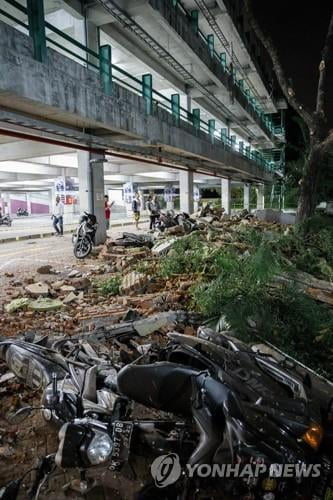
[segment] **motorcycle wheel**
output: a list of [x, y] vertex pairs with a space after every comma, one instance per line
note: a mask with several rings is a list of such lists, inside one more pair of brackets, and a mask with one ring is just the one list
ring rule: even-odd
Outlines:
[[92, 242], [87, 238], [81, 238], [76, 241], [76, 242], [74, 246], [74, 256], [78, 259], [83, 259], [89, 255], [92, 249]]

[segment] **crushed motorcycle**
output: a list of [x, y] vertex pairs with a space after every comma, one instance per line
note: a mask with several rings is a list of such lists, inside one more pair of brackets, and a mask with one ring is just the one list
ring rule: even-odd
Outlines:
[[[131, 462], [132, 456], [170, 457], [179, 461], [179, 473], [174, 481], [167, 482], [171, 464], [138, 492], [136, 498], [148, 500], [153, 498], [186, 500], [194, 498], [273, 499], [300, 499], [325, 500], [333, 494], [332, 460], [333, 456], [333, 418], [332, 385], [288, 358], [279, 359], [245, 344], [224, 332], [217, 333], [205, 325], [198, 327], [197, 337], [177, 333], [177, 324], [197, 324], [198, 319], [181, 311], [160, 314], [153, 317], [124, 322], [105, 330], [63, 338], [46, 337], [29, 342], [25, 340], [5, 340], [0, 343], [0, 359], [5, 360], [9, 369], [29, 386], [42, 392], [40, 409], [45, 420], [58, 428], [58, 450], [40, 461], [28, 498], [37, 499], [56, 468], [79, 469], [83, 497], [89, 487], [86, 472], [95, 467], [103, 467], [120, 474], [125, 465]], [[200, 470], [200, 466], [224, 464], [241, 467], [251, 464], [261, 465], [259, 477], [203, 477], [188, 474], [190, 470]], [[320, 472], [317, 476], [292, 477], [268, 476], [273, 464], [296, 465], [308, 469], [315, 465]], [[17, 479], [2, 488], [0, 495], [1, 500], [16, 499], [23, 479]], [[147, 343], [147, 337], [167, 324], [172, 326], [164, 344]], [[155, 417], [135, 418], [135, 408], [140, 404]], [[18, 417], [33, 411], [32, 407], [20, 409]]]

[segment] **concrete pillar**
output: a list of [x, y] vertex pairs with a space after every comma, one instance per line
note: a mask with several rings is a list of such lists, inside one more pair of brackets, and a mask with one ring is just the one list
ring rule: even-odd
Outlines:
[[223, 178], [222, 180], [221, 178], [221, 204], [224, 209], [225, 209], [225, 213], [229, 215], [231, 212], [231, 180], [227, 178]]
[[32, 212], [31, 209], [31, 197], [30, 193], [27, 193], [26, 196], [27, 210], [29, 214], [30, 216]]
[[98, 227], [96, 235], [96, 244], [98, 245], [104, 243], [106, 239], [106, 229], [104, 205], [104, 169], [103, 162], [105, 156], [85, 151], [78, 151], [78, 166], [79, 188], [79, 192], [80, 212], [87, 211], [94, 214], [97, 218], [98, 223]]
[[265, 208], [264, 191], [264, 186], [265, 185], [261, 184], [256, 188], [257, 196], [257, 208], [258, 210], [262, 210]]
[[[97, 26], [90, 21], [86, 19], [86, 46], [97, 54], [99, 54], [99, 47], [98, 30]], [[91, 63], [95, 65], [99, 64], [98, 63], [98, 60], [92, 55], [88, 53], [87, 54], [87, 60]]]
[[2, 198], [3, 196], [4, 213], [9, 215], [13, 215], [11, 213], [11, 208], [10, 197], [9, 193], [3, 193]]
[[180, 210], [190, 214], [193, 213], [193, 171], [179, 171], [179, 179], [180, 201]]
[[244, 201], [243, 206], [246, 210], [250, 211], [250, 185], [245, 183], [244, 183], [243, 187], [244, 191]]

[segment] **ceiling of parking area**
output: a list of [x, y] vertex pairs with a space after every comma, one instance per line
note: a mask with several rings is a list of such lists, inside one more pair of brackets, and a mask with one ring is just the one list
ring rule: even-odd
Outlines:
[[[0, 135], [0, 191], [4, 192], [17, 191], [31, 191], [51, 189], [56, 178], [66, 176], [78, 178], [78, 157], [77, 150], [55, 145], [16, 139]], [[173, 168], [151, 165], [144, 162], [111, 156], [107, 155], [104, 165], [105, 185], [120, 185], [129, 181], [145, 184], [155, 183], [159, 185], [178, 181], [178, 172]], [[213, 178], [196, 173], [195, 180], [200, 183], [211, 183]]]

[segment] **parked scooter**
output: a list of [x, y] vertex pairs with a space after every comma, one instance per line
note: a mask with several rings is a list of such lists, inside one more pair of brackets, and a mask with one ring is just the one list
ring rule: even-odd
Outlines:
[[155, 226], [159, 231], [164, 232], [166, 228], [174, 227], [175, 226], [180, 225], [184, 227], [185, 233], [189, 233], [194, 230], [198, 229], [196, 222], [190, 218], [189, 214], [185, 213], [186, 212], [181, 212], [177, 214], [172, 210], [168, 210], [168, 211], [160, 213], [159, 217], [156, 222]]
[[5, 216], [0, 216], [0, 225], [4, 225], [10, 227], [12, 224], [12, 220], [9, 215], [3, 215]]
[[[333, 489], [332, 461], [333, 457], [332, 406], [332, 387], [322, 393], [312, 386], [310, 374], [304, 377], [295, 366], [292, 372], [286, 365], [263, 353], [255, 352], [248, 346], [224, 334], [217, 334], [205, 327], [198, 328], [198, 338], [170, 332], [167, 347], [137, 345], [135, 340], [153, 332], [156, 324], [162, 326], [164, 317], [161, 313], [158, 317], [127, 322], [93, 334], [94, 345], [89, 344], [89, 335], [85, 334], [53, 340], [46, 338], [37, 343], [9, 339], [0, 343], [0, 357], [17, 376], [34, 389], [43, 389], [41, 408], [44, 418], [59, 428], [59, 446], [57, 452], [46, 457], [40, 462], [28, 498], [38, 498], [42, 485], [57, 468], [80, 470], [83, 493], [87, 492], [89, 483], [84, 472], [97, 465], [119, 472], [132, 454], [156, 457], [167, 456], [172, 461], [158, 470], [155, 481], [141, 489], [137, 499], [187, 500], [200, 497], [202, 490], [207, 498], [216, 499], [323, 500], [331, 497]], [[260, 465], [258, 477], [225, 477], [215, 479], [190, 475], [187, 471], [214, 465], [220, 467], [228, 464], [234, 468]], [[5, 487], [0, 498], [13, 500], [17, 498], [22, 481], [16, 480]], [[133, 416], [137, 402], [153, 412], [154, 418], [138, 419]], [[292, 476], [290, 464], [311, 471], [314, 464], [321, 474]], [[289, 467], [287, 475], [269, 476], [270, 467], [276, 465]], [[98, 352], [99, 340], [116, 341], [110, 351]], [[171, 312], [174, 322], [188, 321], [183, 312]], [[129, 365], [122, 362], [120, 352], [121, 345], [126, 346]], [[156, 410], [175, 416], [168, 419], [156, 417]], [[20, 409], [17, 416], [26, 416], [33, 408]]]
[[95, 215], [85, 212], [80, 218], [78, 227], [72, 236], [72, 240], [74, 247], [74, 254], [76, 258], [81, 259], [85, 258], [91, 253], [93, 245], [95, 244], [95, 236], [98, 225], [97, 220]]
[[25, 209], [19, 208], [16, 213], [17, 216], [29, 216], [29, 214], [27, 210]]

